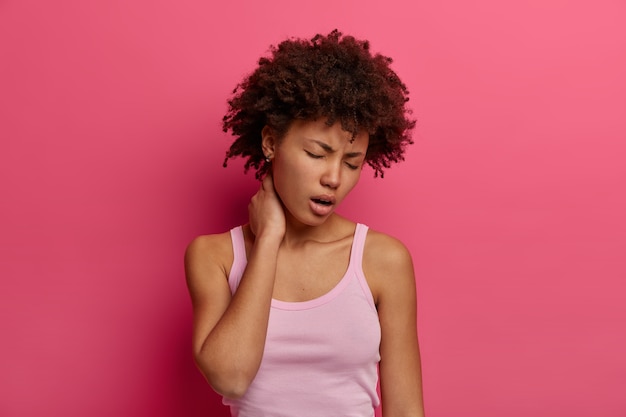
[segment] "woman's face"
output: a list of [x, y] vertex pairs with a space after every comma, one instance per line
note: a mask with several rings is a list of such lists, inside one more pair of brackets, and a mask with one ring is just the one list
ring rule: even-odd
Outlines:
[[286, 215], [301, 223], [312, 226], [318, 225], [324, 222], [358, 182], [370, 139], [366, 131], [362, 131], [352, 141], [352, 133], [342, 130], [340, 122], [327, 127], [324, 119], [313, 121], [295, 120], [279, 142], [268, 127], [263, 130], [263, 148], [266, 155], [272, 155], [272, 171], [274, 186], [286, 210]]

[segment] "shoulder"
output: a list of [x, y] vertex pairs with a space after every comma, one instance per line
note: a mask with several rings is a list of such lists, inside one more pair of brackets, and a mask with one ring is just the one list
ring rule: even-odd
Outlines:
[[369, 229], [367, 235], [364, 248], [364, 263], [367, 262], [372, 268], [385, 268], [400, 264], [412, 264], [411, 255], [406, 246], [398, 239], [384, 233]]
[[365, 243], [363, 255], [363, 271], [376, 301], [391, 287], [409, 289], [415, 287], [412, 257], [406, 246], [398, 239], [384, 233], [369, 229]]
[[232, 240], [229, 231], [222, 233], [199, 236], [193, 239], [186, 248], [184, 260], [187, 280], [193, 280], [197, 277], [204, 276], [207, 271], [215, 272], [218, 269], [222, 271], [225, 277], [227, 276], [233, 261], [233, 257]]
[[197, 261], [204, 259], [215, 260], [229, 253], [232, 254], [232, 243], [230, 231], [227, 232], [207, 235], [202, 235], [195, 238], [189, 243], [185, 252], [186, 259], [190, 258]]

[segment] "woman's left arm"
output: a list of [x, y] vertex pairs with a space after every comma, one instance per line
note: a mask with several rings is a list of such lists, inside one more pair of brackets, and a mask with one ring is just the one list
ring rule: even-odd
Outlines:
[[380, 380], [383, 417], [424, 417], [420, 355], [417, 334], [416, 311], [416, 293], [413, 266], [410, 253], [400, 241], [380, 233], [370, 232], [366, 241], [363, 267], [376, 302], [381, 327], [380, 364]]

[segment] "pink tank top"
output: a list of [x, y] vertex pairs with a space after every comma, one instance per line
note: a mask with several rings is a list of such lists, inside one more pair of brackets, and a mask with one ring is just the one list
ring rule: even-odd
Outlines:
[[[373, 417], [375, 408], [379, 403], [376, 387], [378, 378], [377, 367], [379, 360], [380, 326], [372, 295], [362, 271], [362, 256], [367, 229], [365, 225], [357, 224], [351, 250], [349, 266], [344, 276], [332, 290], [318, 298], [302, 302], [288, 302], [272, 299], [265, 349], [259, 371], [244, 396], [238, 399], [224, 398], [223, 403], [230, 406], [232, 417]], [[234, 260], [229, 277], [229, 283], [232, 294], [236, 291], [247, 262], [242, 229], [238, 227], [231, 230], [234, 254]]]

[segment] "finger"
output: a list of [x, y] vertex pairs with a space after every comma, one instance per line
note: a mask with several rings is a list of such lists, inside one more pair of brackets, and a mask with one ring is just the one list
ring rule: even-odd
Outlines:
[[273, 181], [271, 176], [272, 175], [268, 173], [264, 178], [262, 182], [261, 187], [264, 191], [273, 191]]

